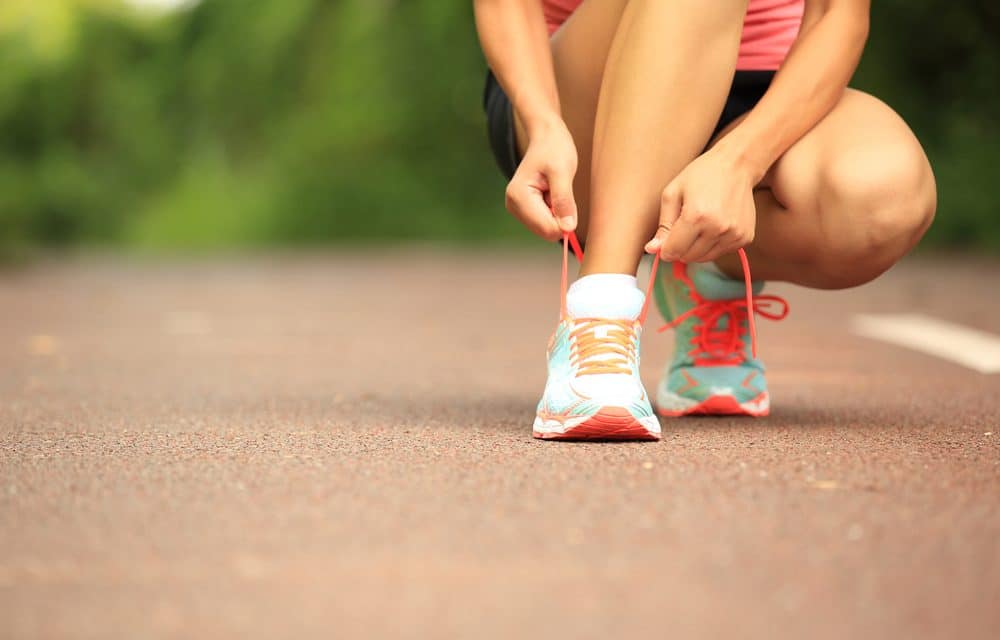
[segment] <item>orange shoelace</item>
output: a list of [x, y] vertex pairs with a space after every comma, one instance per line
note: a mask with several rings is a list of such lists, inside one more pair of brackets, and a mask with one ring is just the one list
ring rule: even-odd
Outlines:
[[[743, 359], [742, 320], [747, 319], [753, 358], [757, 356], [755, 313], [759, 313], [768, 319], [781, 320], [788, 314], [788, 303], [777, 295], [754, 296], [748, 259], [744, 250], [738, 249], [744, 278], [745, 300], [704, 300], [692, 309], [660, 328], [660, 332], [675, 327], [692, 316], [697, 316], [700, 321], [695, 329], [694, 348], [692, 352], [698, 364], [740, 363]], [[596, 325], [621, 325], [622, 331], [613, 328], [608, 330], [608, 341], [594, 337], [595, 326], [587, 328], [582, 325], [571, 334], [582, 333], [577, 338], [577, 350], [574, 354], [581, 365], [590, 373], [615, 373], [632, 371], [625, 368], [635, 356], [633, 352], [634, 324], [628, 321], [598, 320]], [[571, 247], [579, 263], [583, 261], [583, 252], [575, 232], [563, 234], [563, 249], [561, 291], [561, 318], [567, 317], [566, 298], [568, 287], [568, 252]], [[645, 322], [660, 260], [657, 254], [652, 263], [644, 304], [638, 319], [640, 327]], [[612, 357], [591, 362], [589, 358], [601, 354], [614, 354]], [[727, 318], [726, 327], [718, 327], [723, 316]], [[780, 311], [774, 311], [773, 304], [781, 305]]]
[[[571, 342], [570, 363], [577, 367], [578, 375], [615, 374], [630, 374], [637, 355], [635, 345], [636, 334], [634, 321], [628, 320], [596, 319], [581, 319], [570, 334]], [[602, 336], [598, 336], [599, 329], [604, 329]]]

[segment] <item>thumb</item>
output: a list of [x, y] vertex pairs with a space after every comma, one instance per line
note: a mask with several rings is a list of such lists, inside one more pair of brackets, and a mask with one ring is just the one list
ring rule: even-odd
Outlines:
[[654, 236], [645, 246], [645, 252], [655, 254], [659, 252], [667, 238], [673, 225], [677, 220], [680, 214], [681, 208], [681, 197], [668, 187], [664, 192], [661, 198], [661, 202], [660, 215], [657, 228]]
[[554, 175], [549, 178], [550, 186], [550, 202], [553, 214], [556, 218], [560, 228], [566, 232], [576, 230], [578, 213], [573, 192], [572, 177], [560, 175]]
[[665, 242], [670, 229], [662, 225], [658, 227], [653, 238], [644, 246], [645, 253], [654, 254], [658, 253], [664, 242]]

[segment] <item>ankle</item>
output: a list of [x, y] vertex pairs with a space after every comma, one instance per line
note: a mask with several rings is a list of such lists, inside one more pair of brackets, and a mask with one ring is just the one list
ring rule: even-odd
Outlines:
[[642, 255], [641, 251], [634, 254], [630, 251], [626, 251], [616, 246], [608, 247], [601, 243], [598, 238], [588, 238], [587, 252], [586, 252], [579, 272], [581, 276], [604, 274], [616, 274], [635, 275]]

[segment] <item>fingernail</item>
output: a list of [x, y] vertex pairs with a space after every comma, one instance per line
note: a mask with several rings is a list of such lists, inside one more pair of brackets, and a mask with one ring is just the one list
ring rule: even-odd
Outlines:
[[560, 224], [564, 230], [572, 230], [575, 226], [575, 219], [571, 217], [564, 217], [560, 219]]

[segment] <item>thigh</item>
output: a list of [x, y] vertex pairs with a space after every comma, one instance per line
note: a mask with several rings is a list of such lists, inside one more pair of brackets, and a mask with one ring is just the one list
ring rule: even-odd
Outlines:
[[870, 280], [893, 264], [917, 242], [931, 221], [937, 198], [932, 169], [920, 144], [903, 119], [881, 100], [863, 92], [848, 88], [833, 110], [782, 155], [767, 173], [759, 188], [757, 232], [751, 253], [772, 277], [813, 285], [813, 281], [830, 286], [846, 286]]
[[[580, 212], [581, 235], [584, 235], [588, 213], [591, 155], [595, 119], [604, 68], [612, 42], [628, 0], [585, 0], [551, 38], [553, 61], [563, 118], [573, 137], [578, 151], [578, 171], [574, 186], [574, 190]], [[515, 122], [518, 151], [522, 156], [525, 150], [526, 137], [522, 123], [515, 112]]]
[[902, 118], [882, 101], [864, 92], [847, 89], [839, 102], [830, 113], [786, 152], [768, 172], [763, 184], [772, 190], [777, 200], [787, 208], [798, 211], [822, 210], [836, 211], [840, 214], [823, 222], [842, 231], [864, 218], [868, 206], [856, 211], [843, 211], [839, 205], [845, 200], [882, 199], [888, 197], [927, 197], [933, 189], [933, 176], [929, 162], [917, 138]]

